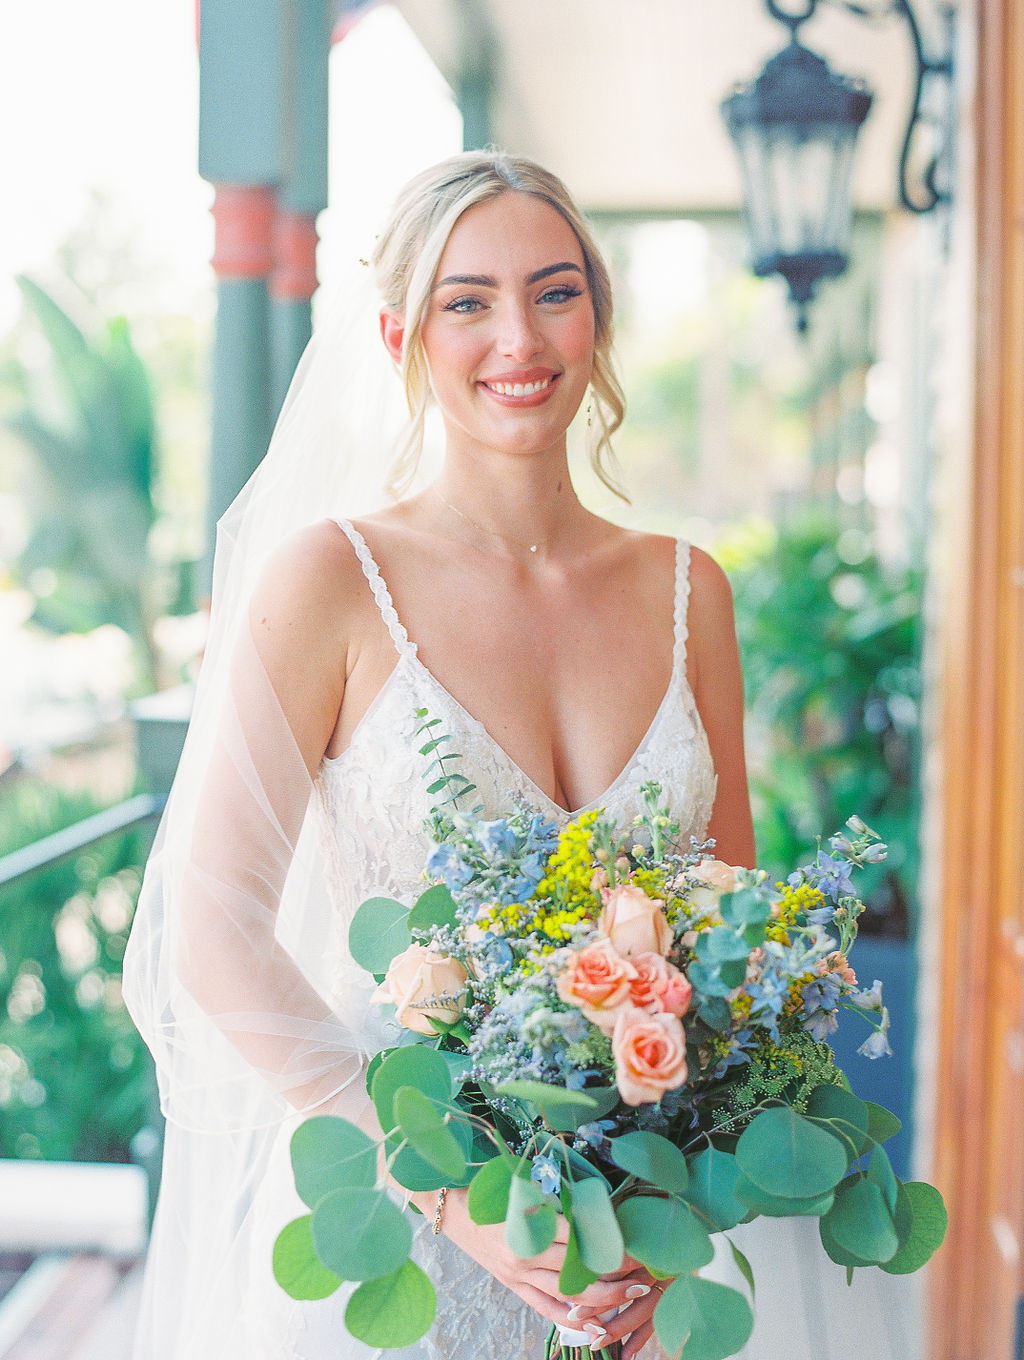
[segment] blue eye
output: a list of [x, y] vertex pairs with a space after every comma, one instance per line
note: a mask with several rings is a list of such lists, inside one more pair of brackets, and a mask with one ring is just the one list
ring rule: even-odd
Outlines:
[[465, 297], [455, 299], [443, 305], [442, 310], [452, 312], [466, 314], [470, 314], [480, 309], [483, 304], [477, 299]]
[[540, 298], [540, 302], [553, 302], [560, 303], [581, 296], [582, 290], [574, 285], [565, 284], [548, 289]]

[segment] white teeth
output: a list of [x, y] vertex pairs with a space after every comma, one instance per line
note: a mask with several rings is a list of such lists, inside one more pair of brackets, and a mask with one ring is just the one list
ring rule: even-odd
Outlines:
[[516, 397], [535, 394], [550, 385], [551, 379], [548, 378], [528, 383], [493, 383], [487, 384], [493, 391], [501, 395]]

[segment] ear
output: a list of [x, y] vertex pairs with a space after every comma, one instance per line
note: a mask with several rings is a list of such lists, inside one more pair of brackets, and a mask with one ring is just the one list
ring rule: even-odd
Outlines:
[[401, 365], [404, 339], [404, 318], [398, 314], [390, 311], [381, 311], [379, 319], [381, 336], [388, 352], [392, 359], [397, 365]]

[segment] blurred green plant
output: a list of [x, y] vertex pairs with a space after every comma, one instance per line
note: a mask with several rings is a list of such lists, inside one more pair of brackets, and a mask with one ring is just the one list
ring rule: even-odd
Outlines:
[[[127, 1161], [132, 1137], [149, 1120], [152, 1080], [149, 1057], [120, 1000], [121, 964], [150, 836], [145, 830], [108, 837], [85, 852], [0, 889], [0, 1157]], [[18, 848], [98, 810], [94, 800], [25, 780], [5, 788], [0, 805], [0, 842], [6, 850]]]
[[778, 530], [762, 523], [743, 525], [715, 546], [733, 584], [747, 698], [749, 758], [759, 862], [792, 864], [817, 827], [839, 825], [855, 810], [890, 846], [888, 861], [865, 874], [863, 931], [905, 937], [911, 928], [917, 881], [919, 796], [917, 776], [921, 687], [919, 628], [923, 573], [914, 566], [890, 566], [880, 559], [864, 531], [843, 525], [836, 511], [815, 507]]
[[152, 689], [157, 676], [157, 656], [152, 637], [154, 581], [146, 545], [154, 521], [155, 433], [152, 393], [145, 367], [133, 347], [126, 320], [114, 317], [89, 337], [49, 293], [27, 277], [17, 279], [28, 308], [48, 347], [48, 362], [40, 368], [20, 361], [9, 365], [5, 376], [18, 390], [21, 406], [6, 417], [6, 423], [31, 451], [41, 476], [34, 479], [33, 531], [17, 565], [18, 574], [34, 597], [34, 620], [53, 632], [86, 631], [107, 622], [121, 627], [137, 646], [140, 689]]

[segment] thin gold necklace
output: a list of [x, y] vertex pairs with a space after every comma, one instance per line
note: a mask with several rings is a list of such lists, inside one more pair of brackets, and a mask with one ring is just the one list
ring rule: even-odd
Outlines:
[[476, 529], [509, 545], [519, 549], [526, 546], [531, 554], [536, 554], [538, 550], [538, 543], [527, 545], [499, 532], [488, 528], [466, 514], [453, 504], [438, 490], [437, 495], [444, 505], [461, 519]]

